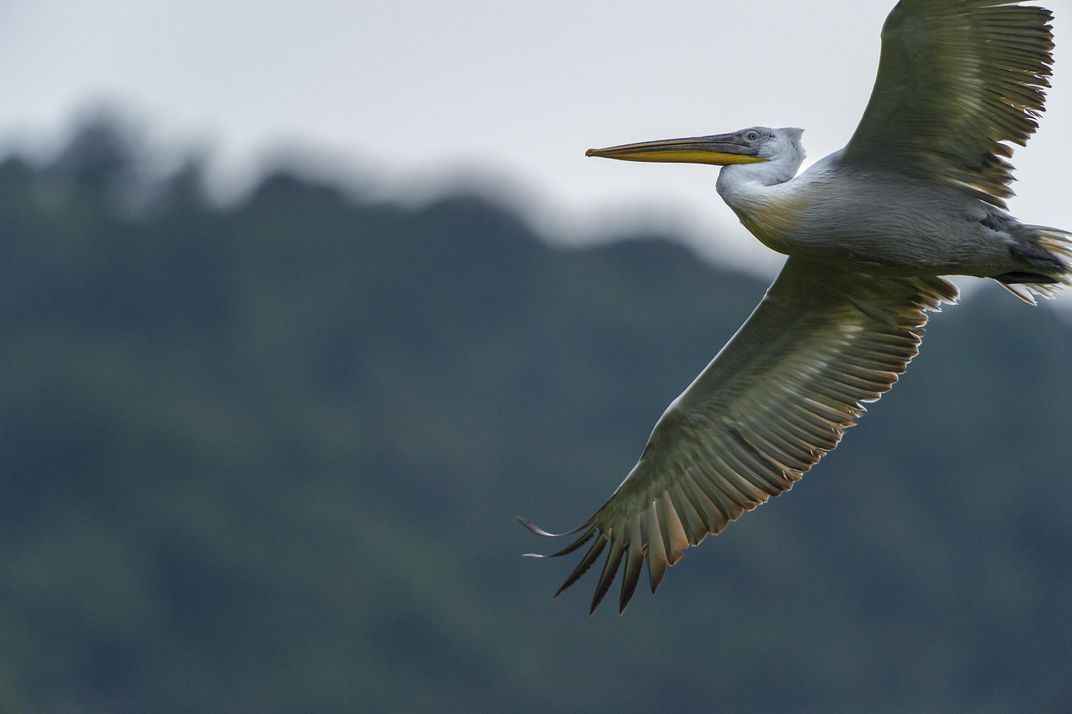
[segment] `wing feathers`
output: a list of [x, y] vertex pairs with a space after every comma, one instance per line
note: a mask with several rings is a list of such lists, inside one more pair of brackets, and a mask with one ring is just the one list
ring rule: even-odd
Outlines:
[[738, 517], [742, 511], [741, 507], [735, 504], [725, 493], [715, 477], [708, 475], [702, 467], [696, 470], [694, 474], [694, 482], [696, 486], [708, 499], [714, 506], [721, 519], [717, 529], [712, 532], [718, 534], [731, 521]]
[[619, 613], [623, 612], [625, 608], [635, 591], [641, 571], [644, 558], [644, 535], [641, 529], [641, 514], [638, 510], [629, 525], [629, 544], [619, 603]]
[[689, 545], [684, 526], [673, 506], [668, 492], [664, 490], [658, 499], [658, 514], [660, 524], [663, 530], [662, 537], [666, 558], [671, 566], [680, 560], [683, 552]]
[[603, 569], [590, 605], [590, 614], [596, 610], [609, 589], [619, 569], [627, 544], [621, 531], [611, 534], [610, 550], [605, 561]]
[[[668, 568], [709, 534], [717, 534], [741, 514], [790, 489], [823, 455], [836, 447], [845, 430], [865, 411], [861, 402], [877, 400], [896, 381], [918, 349], [927, 312], [956, 299], [956, 288], [940, 278], [912, 279], [861, 275], [792, 258], [755, 312], [727, 346], [661, 417], [638, 464], [610, 499], [579, 531], [581, 536], [554, 556], [574, 552], [594, 537], [593, 544], [560, 588], [559, 594], [583, 576], [606, 549], [607, 554], [591, 604], [592, 612], [600, 604], [625, 561], [619, 609], [623, 611], [633, 596], [645, 558], [652, 592], [658, 589]], [[527, 521], [522, 521], [533, 533], [548, 534]]]
[[[668, 561], [662, 536], [662, 529], [660, 525], [654, 504], [647, 504], [645, 511], [646, 525], [648, 569], [651, 591], [654, 595], [661, 583], [668, 565]], [[624, 607], [628, 601], [621, 604], [620, 612], [624, 611]]]
[[603, 534], [599, 534], [596, 540], [574, 570], [555, 594], [556, 598], [587, 572], [591, 566], [599, 556], [606, 546], [607, 540]]
[[889, 169], [942, 182], [1000, 207], [1011, 194], [1012, 166], [1007, 160], [1012, 153], [1006, 142], [1023, 146], [1038, 127], [1053, 62], [1052, 14], [1048, 10], [1003, 0], [902, 0], [889, 16], [884, 26], [880, 66], [872, 96], [859, 126], [845, 150], [844, 160], [851, 164]]

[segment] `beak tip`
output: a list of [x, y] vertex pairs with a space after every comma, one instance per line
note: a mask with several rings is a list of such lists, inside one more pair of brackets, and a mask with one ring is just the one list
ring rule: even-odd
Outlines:
[[585, 155], [587, 157], [591, 157], [595, 155], [595, 149], [589, 148], [590, 149], [586, 150]]

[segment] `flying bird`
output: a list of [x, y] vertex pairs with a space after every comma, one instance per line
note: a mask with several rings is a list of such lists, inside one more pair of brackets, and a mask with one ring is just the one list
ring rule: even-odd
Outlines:
[[1072, 283], [1072, 232], [1022, 223], [1007, 211], [1013, 144], [1024, 145], [1038, 127], [1053, 62], [1052, 12], [1008, 0], [900, 0], [884, 23], [880, 64], [871, 99], [849, 144], [797, 175], [805, 155], [799, 128], [752, 127], [732, 133], [636, 143], [589, 150], [586, 155], [639, 162], [701, 163], [721, 166], [716, 190], [748, 230], [766, 246], [789, 257], [780, 274], [740, 330], [658, 420], [639, 460], [607, 502], [579, 528], [554, 535], [521, 518], [523, 525], [541, 536], [577, 536], [572, 543], [547, 558], [587, 550], [557, 593], [571, 586], [604, 556], [589, 612], [594, 612], [624, 566], [618, 609], [622, 612], [635, 592], [645, 559], [652, 593], [685, 551], [774, 496], [787, 491], [838, 442], [871, 403], [889, 390], [919, 349], [928, 313], [957, 300], [957, 289], [940, 275], [991, 277], [1027, 303]]

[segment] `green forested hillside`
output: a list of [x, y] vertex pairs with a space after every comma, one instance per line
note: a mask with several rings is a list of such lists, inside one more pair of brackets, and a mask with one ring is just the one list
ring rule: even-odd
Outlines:
[[654, 598], [641, 592], [625, 615], [585, 613], [591, 582], [550, 599], [571, 564], [522, 560], [520, 553], [545, 547], [512, 520], [519, 512], [552, 529], [576, 526], [609, 495], [635, 460], [655, 419], [741, 323], [766, 287], [756, 279], [705, 265], [671, 242], [639, 239], [588, 250], [557, 250], [539, 242], [516, 217], [477, 198], [460, 196], [415, 211], [353, 199], [338, 189], [277, 174], [237, 206], [219, 208], [202, 200], [193, 170], [151, 190], [138, 182], [137, 154], [103, 126], [81, 133], [55, 160], [39, 165], [11, 157], [0, 165], [0, 710], [47, 712], [453, 712], [673, 711], [682, 712], [1062, 712], [1072, 710], [1072, 325], [1053, 308], [1031, 309], [991, 286], [933, 320], [922, 354], [899, 384], [823, 464], [796, 488], [689, 553]]

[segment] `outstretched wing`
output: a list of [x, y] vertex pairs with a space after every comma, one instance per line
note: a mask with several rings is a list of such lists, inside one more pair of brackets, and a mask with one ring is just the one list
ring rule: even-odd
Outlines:
[[[751, 317], [694, 382], [671, 404], [656, 425], [641, 458], [607, 503], [577, 530], [579, 538], [554, 556], [569, 554], [595, 539], [559, 593], [577, 581], [607, 549], [608, 553], [590, 606], [593, 613], [610, 587], [623, 561], [626, 565], [619, 606], [623, 611], [634, 591], [646, 556], [652, 592], [685, 549], [720, 531], [746, 511], [787, 490], [827, 452], [835, 448], [845, 430], [865, 411], [861, 403], [876, 400], [888, 390], [918, 351], [927, 312], [957, 298], [957, 288], [941, 278], [875, 277], [791, 258]], [[535, 533], [552, 536], [529, 522], [521, 521]]]
[[844, 152], [842, 161], [859, 166], [890, 169], [955, 186], [1002, 208], [1010, 195], [1012, 143], [1024, 145], [1037, 128], [1037, 120], [1044, 108], [1044, 88], [1048, 87], [1053, 45], [1050, 11], [1005, 0], [901, 0], [889, 15], [883, 28], [880, 66], [871, 99], [858, 128]]

